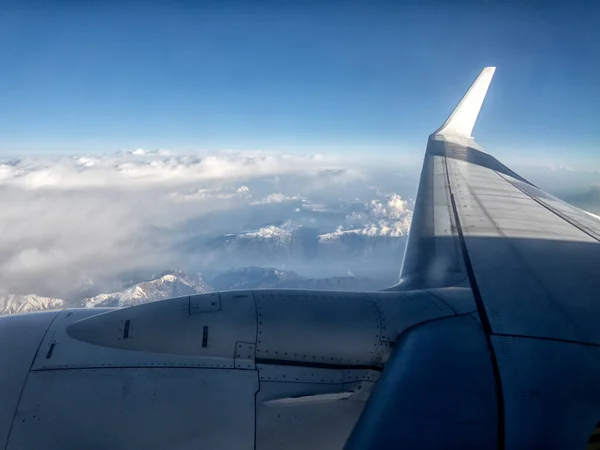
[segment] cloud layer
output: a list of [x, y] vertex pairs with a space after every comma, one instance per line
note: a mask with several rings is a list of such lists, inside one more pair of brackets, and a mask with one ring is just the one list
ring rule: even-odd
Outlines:
[[[113, 155], [31, 158], [0, 162], [0, 201], [3, 206], [0, 221], [0, 288], [12, 293], [33, 293], [64, 298], [90, 292], [114, 290], [144, 273], [169, 269], [210, 270], [212, 264], [226, 265], [225, 260], [204, 244], [227, 235], [244, 236], [282, 228], [280, 224], [287, 223], [290, 231], [309, 227], [318, 235], [352, 233], [402, 237], [409, 225], [411, 204], [407, 199], [412, 195], [415, 177], [407, 182], [400, 168], [370, 168], [318, 155], [289, 155], [254, 152], [234, 152], [179, 154], [138, 150]], [[395, 189], [410, 184], [411, 189], [404, 192]], [[231, 266], [245, 262], [239, 259]]]

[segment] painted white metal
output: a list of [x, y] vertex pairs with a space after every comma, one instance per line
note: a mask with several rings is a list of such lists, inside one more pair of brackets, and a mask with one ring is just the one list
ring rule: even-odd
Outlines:
[[[83, 309], [0, 319], [0, 338], [10, 339], [23, 321], [45, 325], [26, 336], [28, 351], [15, 354], [24, 358], [18, 377], [12, 378], [6, 404], [2, 426], [13, 429], [8, 449], [37, 448], [44, 442], [44, 448], [165, 448], [197, 449], [250, 448], [276, 449], [286, 442], [289, 448], [340, 448], [348, 437], [400, 333], [418, 324], [463, 313], [474, 308], [471, 292], [465, 289], [438, 289], [431, 292], [385, 292], [357, 293], [289, 290], [237, 291], [179, 298], [122, 309]], [[23, 394], [13, 419], [21, 389]]]
[[335, 401], [349, 399], [353, 394], [353, 392], [341, 392], [339, 393], [333, 393], [317, 394], [311, 395], [283, 398], [262, 402], [266, 406], [293, 406], [301, 404], [320, 403], [327, 403]]
[[449, 288], [439, 288], [426, 290], [427, 292], [439, 299], [446, 305], [454, 311], [457, 315], [461, 315], [476, 312], [477, 310], [471, 289], [463, 287], [451, 287]]
[[[254, 342], [256, 334], [256, 322], [254, 302], [251, 291], [240, 291], [235, 299], [232, 293], [222, 294], [205, 294], [146, 304], [111, 312], [72, 324], [68, 327], [67, 333], [76, 339], [108, 347], [147, 352], [232, 359], [235, 352], [237, 342]], [[202, 305], [200, 311], [194, 306]], [[210, 304], [219, 305], [218, 309]]]
[[485, 335], [477, 319], [464, 315], [429, 322], [412, 328], [403, 334], [396, 344], [397, 350], [392, 356], [375, 387], [362, 415], [344, 449], [353, 450], [433, 449], [437, 448], [460, 449], [487, 449], [496, 447], [497, 437], [496, 427], [498, 410], [495, 398], [493, 372]]
[[[408, 328], [422, 322], [456, 314], [455, 310], [444, 300], [444, 289], [430, 293], [421, 291], [394, 292], [348, 293], [316, 291], [266, 290], [254, 292], [257, 307], [258, 327], [256, 358], [313, 363], [338, 364], [353, 366], [382, 364], [391, 350], [388, 344], [396, 341], [398, 335]], [[464, 311], [470, 311], [475, 309], [470, 290], [463, 290], [461, 295], [454, 292], [448, 294], [451, 301]], [[298, 323], [304, 324], [300, 329]]]
[[[447, 262], [455, 259], [457, 252], [465, 260], [469, 284], [476, 290], [479, 318], [494, 345], [490, 357], [496, 360], [500, 373], [494, 377], [497, 395], [504, 403], [498, 410], [506, 419], [505, 448], [583, 448], [600, 415], [600, 394], [597, 381], [600, 376], [600, 328], [598, 324], [598, 293], [600, 289], [600, 219], [563, 202], [540, 190], [482, 150], [470, 137], [470, 127], [461, 128], [461, 120], [455, 111], [441, 129], [431, 135], [426, 152], [401, 282], [395, 289], [401, 289], [405, 283], [412, 288], [432, 288], [454, 285], [456, 271], [449, 272]], [[370, 426], [359, 423], [362, 448], [396, 448], [400, 440], [385, 424], [365, 432], [362, 428]], [[452, 225], [456, 233], [449, 234], [441, 224], [449, 211], [457, 216]], [[382, 397], [377, 408], [397, 408], [387, 395]], [[417, 426], [416, 438], [421, 438], [427, 425]], [[467, 94], [457, 109], [460, 110], [471, 95]], [[385, 370], [377, 386], [387, 381]], [[448, 402], [438, 395], [437, 401], [445, 406]], [[439, 181], [440, 172], [446, 176], [444, 185]], [[466, 408], [475, 410], [479, 405], [473, 402]], [[454, 342], [457, 348], [466, 346], [464, 342]], [[450, 399], [452, 392], [444, 390], [443, 395]], [[387, 434], [399, 439], [384, 441]], [[482, 100], [485, 88], [475, 96]], [[451, 429], [444, 437], [456, 437]], [[430, 276], [437, 269], [442, 269], [438, 276]], [[376, 388], [370, 401], [378, 397]], [[474, 123], [474, 117], [465, 122]]]
[[[484, 167], [448, 158], [447, 163], [458, 214], [475, 277], [494, 333], [561, 339], [589, 343], [600, 344], [600, 331], [595, 315], [588, 313], [595, 307], [600, 289], [600, 280], [597, 276], [597, 266], [600, 261], [600, 243], [584, 229], [576, 227], [581, 217], [568, 212], [573, 208], [542, 193], [537, 198], [530, 197], [537, 190], [531, 186], [526, 194], [521, 188], [522, 182]], [[587, 226], [594, 224], [595, 218], [587, 216]], [[569, 221], [557, 214], [553, 208], [563, 214]]]
[[400, 296], [396, 293], [371, 294], [380, 312], [383, 341], [395, 343], [400, 335], [409, 328], [421, 323], [434, 319], [455, 315], [457, 311], [450, 305], [464, 303], [471, 312], [475, 307], [470, 290], [462, 290], [458, 296], [455, 291], [448, 295], [450, 302], [445, 301], [446, 295], [443, 290], [433, 290], [432, 292], [414, 291], [403, 292]]
[[431, 156], [426, 158], [423, 165], [416, 202], [418, 206], [414, 212], [411, 224], [407, 245], [402, 264], [400, 285], [392, 288], [404, 290], [466, 285], [467, 277], [464, 262], [458, 239], [455, 220], [451, 205], [444, 158]]
[[556, 449], [586, 449], [587, 442], [600, 417], [600, 385], [597, 378], [600, 373], [600, 349], [595, 347], [547, 340], [495, 336], [491, 339], [498, 359], [503, 387], [503, 397], [505, 405], [505, 449], [529, 449], [533, 448]]
[[[256, 307], [258, 320], [257, 358], [302, 361], [313, 363], [360, 365], [370, 365], [377, 353], [381, 334], [380, 312], [367, 294], [309, 291], [264, 290], [255, 292]], [[302, 323], [301, 329], [295, 324]]]
[[[63, 310], [52, 325], [42, 343], [41, 350], [32, 366], [32, 370], [125, 367], [183, 367], [234, 368], [235, 335], [229, 343], [218, 344], [227, 351], [226, 355], [215, 355], [214, 348], [205, 348], [207, 355], [196, 355], [190, 354], [196, 339], [199, 354], [202, 349], [203, 321], [198, 321], [199, 329], [181, 339], [181, 348], [177, 349], [178, 330], [175, 319], [176, 311], [168, 312], [169, 309], [177, 310], [181, 299], [175, 299], [143, 305], [149, 308], [143, 311], [142, 306], [116, 310], [89, 318], [93, 310]], [[157, 314], [154, 319], [158, 325], [161, 316], [165, 318], [165, 324], [156, 328], [156, 334], [162, 334], [166, 342], [155, 348], [156, 338], [143, 339], [147, 332], [151, 334], [153, 327], [148, 331], [147, 324], [152, 320], [145, 315]], [[135, 342], [137, 332], [141, 335], [139, 347], [134, 343], [120, 346], [119, 335], [122, 339], [124, 320], [140, 320], [131, 328], [131, 335]], [[166, 353], [159, 350], [166, 350], [170, 345], [176, 353]], [[197, 321], [201, 315], [192, 315], [190, 321]], [[51, 356], [47, 359], [46, 354], [54, 344]], [[126, 310], [140, 308], [128, 314]], [[122, 348], [129, 345], [134, 348]], [[98, 322], [91, 320], [98, 317]]]
[[485, 67], [465, 95], [440, 129], [438, 129], [433, 135], [449, 136], [463, 138], [470, 138], [474, 126], [488, 89], [495, 71], [495, 67]]
[[181, 450], [254, 449], [254, 397], [259, 388], [256, 372], [247, 370], [166, 368], [115, 368], [109, 369], [78, 369], [37, 371], [30, 374], [15, 419], [7, 450], [47, 449], [52, 450], [79, 449], [125, 449], [129, 450], [168, 449]]
[[[295, 366], [271, 364], [257, 364], [257, 368], [259, 372], [259, 379], [266, 382], [299, 383], [306, 383], [312, 385], [311, 389], [316, 389], [316, 385], [334, 385], [339, 386], [353, 383], [356, 384], [362, 381], [376, 381], [379, 375], [378, 371], [370, 370], [365, 368], [357, 369], [342, 367], [338, 369], [311, 366], [307, 365], [303, 366]], [[337, 392], [343, 387], [335, 387], [332, 392]], [[328, 393], [330, 388], [326, 388]]]
[[49, 326], [59, 311], [46, 312], [6, 317], [0, 317], [0, 443], [1, 449], [5, 447], [22, 390], [41, 341]]
[[[314, 402], [307, 401], [293, 402], [294, 397], [286, 397], [283, 404], [279, 404], [281, 384], [277, 383], [261, 382], [261, 389], [257, 394], [257, 427], [256, 448], [262, 450], [342, 449], [364, 407], [364, 401], [355, 395], [345, 391], [334, 393], [321, 393], [314, 396], [323, 400], [327, 396], [332, 396], [331, 400]], [[296, 390], [297, 398], [306, 399], [305, 387]], [[278, 399], [260, 401], [274, 397]], [[295, 386], [288, 383], [288, 387]]]

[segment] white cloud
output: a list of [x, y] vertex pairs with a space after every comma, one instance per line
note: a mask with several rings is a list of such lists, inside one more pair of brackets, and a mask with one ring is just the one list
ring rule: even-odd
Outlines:
[[175, 191], [168, 194], [168, 197], [175, 202], [199, 202], [208, 200], [249, 199], [253, 196], [248, 194], [249, 190], [237, 189], [233, 187], [214, 187], [212, 188], [197, 188], [180, 191]]
[[261, 228], [255, 231], [248, 232], [244, 234], [238, 236], [238, 239], [250, 239], [257, 238], [271, 240], [277, 240], [283, 243], [288, 242], [292, 239], [293, 233], [292, 235], [293, 228], [292, 224], [288, 221], [280, 226], [276, 226], [272, 225]]
[[400, 195], [396, 194], [392, 194], [389, 198], [387, 202], [387, 208], [389, 212], [390, 217], [395, 218], [400, 218], [405, 216], [408, 211], [408, 202], [402, 199]]
[[[412, 208], [409, 202], [405, 200], [399, 195], [395, 193], [389, 194], [385, 194], [378, 191], [377, 194], [380, 198], [371, 200], [354, 211], [347, 215], [347, 223], [339, 226], [335, 232], [325, 233], [318, 237], [323, 242], [338, 240], [344, 236], [355, 235], [374, 237], [398, 237], [407, 236], [412, 216]], [[356, 227], [357, 224], [361, 226]]]
[[[176, 154], [138, 149], [134, 151], [102, 156], [76, 156], [33, 158], [0, 162], [0, 288], [12, 293], [35, 293], [63, 298], [83, 280], [88, 280], [86, 286], [100, 289], [117, 275], [142, 270], [160, 270], [178, 268], [191, 263], [209, 265], [212, 255], [195, 253], [197, 243], [224, 233], [254, 230], [266, 237], [286, 228], [268, 223], [284, 223], [293, 215], [298, 224], [334, 231], [337, 214], [345, 214], [340, 198], [350, 202], [359, 195], [375, 195], [364, 187], [381, 180], [381, 172], [374, 178], [336, 158], [315, 155], [285, 155], [255, 152], [233, 152]], [[401, 212], [404, 200], [380, 199], [386, 212], [381, 218], [389, 228], [394, 211]], [[293, 200], [322, 206], [322, 211], [298, 210]]]
[[279, 192], [280, 193], [273, 193], [257, 201], [252, 202], [251, 204], [267, 204], [280, 203], [288, 201], [300, 200], [304, 200], [303, 198], [297, 195], [292, 196], [288, 196], [283, 194]]
[[177, 155], [164, 152], [150, 152], [140, 149], [130, 152], [98, 157], [85, 156], [54, 158], [27, 158], [10, 165], [6, 164], [0, 165], [0, 178], [3, 184], [28, 189], [43, 189], [48, 188], [61, 189], [84, 188], [137, 184], [143, 186], [161, 183], [172, 183], [176, 184], [210, 180], [229, 180], [239, 178], [253, 178], [271, 175], [299, 174], [314, 175], [321, 173], [327, 174], [337, 182], [342, 174], [341, 161], [317, 155], [285, 155], [256, 152], [221, 152], [214, 154], [200, 152], [191, 154]]

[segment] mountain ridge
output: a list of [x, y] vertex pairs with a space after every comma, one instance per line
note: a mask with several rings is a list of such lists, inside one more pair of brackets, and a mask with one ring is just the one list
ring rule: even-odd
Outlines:
[[269, 267], [248, 266], [228, 270], [221, 272], [207, 282], [199, 273], [190, 276], [180, 271], [166, 271], [155, 278], [139, 282], [119, 291], [99, 294], [92, 297], [85, 297], [78, 301], [68, 301], [63, 299], [33, 294], [12, 294], [0, 290], [0, 314], [3, 315], [72, 307], [126, 307], [180, 296], [200, 294], [220, 290], [273, 288], [282, 289], [354, 290], [374, 290], [384, 288], [387, 281], [349, 275], [321, 278], [304, 277], [293, 271]]

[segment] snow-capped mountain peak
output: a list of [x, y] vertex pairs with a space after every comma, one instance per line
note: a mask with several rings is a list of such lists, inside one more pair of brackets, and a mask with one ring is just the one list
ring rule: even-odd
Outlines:
[[122, 291], [111, 293], [98, 295], [94, 297], [84, 299], [83, 303], [87, 308], [95, 307], [120, 306], [118, 307], [130, 306], [153, 301], [174, 297], [207, 292], [210, 290], [199, 275], [195, 277], [189, 277], [180, 272], [169, 272], [155, 279], [138, 283]]
[[40, 296], [35, 294], [10, 294], [4, 291], [0, 291], [0, 314], [10, 314], [31, 312], [40, 310], [57, 309], [63, 308], [64, 304], [64, 300], [56, 298]]

